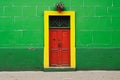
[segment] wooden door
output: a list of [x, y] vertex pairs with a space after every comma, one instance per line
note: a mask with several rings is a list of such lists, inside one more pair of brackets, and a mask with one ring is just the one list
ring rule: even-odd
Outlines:
[[68, 28], [50, 28], [49, 31], [49, 59], [50, 63], [49, 61], [51, 67], [59, 67], [62, 66], [60, 67], [66, 66], [70, 66], [70, 29]]

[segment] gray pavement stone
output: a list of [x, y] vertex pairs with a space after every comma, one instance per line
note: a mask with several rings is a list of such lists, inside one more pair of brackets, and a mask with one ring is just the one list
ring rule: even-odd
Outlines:
[[71, 72], [50, 72], [34, 71], [20, 71], [18, 72], [0, 72], [0, 80], [120, 80], [120, 71], [77, 71], [73, 72], [75, 71]]

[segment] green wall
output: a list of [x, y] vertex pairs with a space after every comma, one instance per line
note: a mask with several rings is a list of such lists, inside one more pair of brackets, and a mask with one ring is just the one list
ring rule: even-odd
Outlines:
[[[46, 10], [55, 10], [54, 5], [60, 0], [0, 0], [0, 53], [0, 70], [43, 70], [43, 48], [44, 46], [43, 41], [44, 20], [43, 22], [44, 12]], [[77, 70], [96, 69], [120, 69], [120, 64], [119, 60], [120, 54], [120, 37], [119, 39], [120, 31], [120, 0], [61, 0], [65, 6], [65, 10], [69, 11], [70, 10], [75, 11], [76, 13], [76, 48], [77, 66]]]

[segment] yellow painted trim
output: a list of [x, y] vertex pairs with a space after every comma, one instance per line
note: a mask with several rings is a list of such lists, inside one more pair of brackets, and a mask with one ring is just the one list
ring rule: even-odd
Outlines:
[[49, 68], [49, 27], [48, 24], [49, 22], [48, 19], [49, 21], [48, 17], [48, 13], [46, 12], [44, 12], [44, 68]]
[[76, 68], [76, 55], [75, 40], [75, 12], [73, 11], [64, 11], [61, 13], [60, 13], [56, 11], [45, 11], [44, 14], [44, 68], [49, 68], [50, 67], [49, 64], [49, 18], [50, 14], [52, 16], [70, 16], [70, 56], [71, 54], [70, 59], [70, 67], [72, 68]]
[[71, 67], [74, 68], [76, 67], [76, 63], [75, 52], [75, 13], [73, 12], [70, 13], [70, 19], [71, 17], [70, 22], [70, 26], [71, 24], [70, 31], [70, 49], [71, 47], [70, 51], [71, 49], [71, 55], [70, 53], [71, 57]]

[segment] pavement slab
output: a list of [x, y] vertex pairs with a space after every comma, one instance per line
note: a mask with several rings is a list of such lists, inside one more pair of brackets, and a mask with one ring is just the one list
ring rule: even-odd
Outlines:
[[35, 71], [16, 71], [14, 72], [0, 72], [0, 80], [120, 80], [120, 71], [80, 71], [64, 72], [51, 72]]

